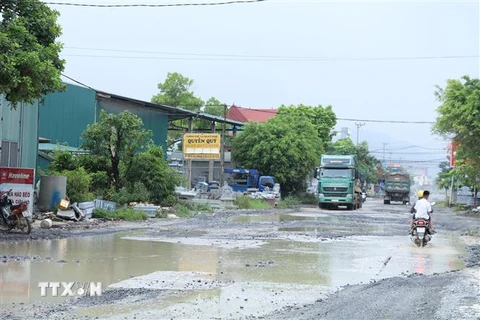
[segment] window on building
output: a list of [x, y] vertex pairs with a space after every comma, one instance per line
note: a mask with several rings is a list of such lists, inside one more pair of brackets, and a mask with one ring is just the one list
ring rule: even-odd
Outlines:
[[8, 141], [3, 140], [2, 143], [1, 157], [0, 162], [0, 166], [7, 167], [18, 167], [19, 165], [19, 147], [18, 142]]

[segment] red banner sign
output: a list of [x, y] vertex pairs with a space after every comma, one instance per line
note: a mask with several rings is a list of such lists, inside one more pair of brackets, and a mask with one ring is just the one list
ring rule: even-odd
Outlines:
[[28, 168], [20, 168], [0, 167], [0, 196], [7, 192], [11, 190], [9, 197], [14, 204], [18, 204], [22, 202], [27, 202], [29, 207], [29, 211], [33, 213], [34, 191], [35, 170]]
[[33, 185], [35, 177], [34, 169], [22, 168], [18, 168], [0, 167], [0, 184], [5, 184], [7, 183]]

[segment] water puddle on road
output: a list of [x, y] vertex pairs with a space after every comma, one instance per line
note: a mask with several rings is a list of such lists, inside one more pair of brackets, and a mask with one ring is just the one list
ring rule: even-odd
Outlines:
[[342, 221], [341, 218], [330, 215], [318, 213], [311, 213], [305, 212], [303, 213], [297, 213], [287, 214], [283, 213], [277, 214], [261, 214], [243, 215], [232, 218], [232, 222], [249, 223], [275, 222], [290, 221], [313, 221], [338, 222]]
[[[146, 287], [169, 290], [174, 289], [166, 285], [196, 271], [199, 281], [215, 281], [213, 286], [193, 288], [180, 296], [173, 295], [155, 303], [130, 305], [122, 307], [93, 307], [79, 312], [100, 317], [126, 318], [160, 318], [171, 315], [182, 318], [226, 317], [264, 314], [296, 301], [302, 303], [312, 303], [324, 293], [347, 284], [367, 283], [371, 280], [417, 272], [429, 274], [464, 268], [463, 259], [466, 255], [460, 240], [447, 234], [437, 234], [428, 247], [418, 248], [406, 237], [352, 237], [326, 241], [315, 241], [269, 240], [256, 245], [234, 246], [216, 246], [214, 238], [209, 245], [206, 241], [182, 243], [186, 238], [151, 239], [142, 234], [117, 234], [91, 237], [3, 244], [0, 256], [0, 304], [29, 303], [36, 301], [59, 301], [64, 298], [41, 297], [37, 282], [59, 281], [72, 282], [101, 282], [104, 289], [113, 284], [119, 288]], [[2, 262], [2, 255], [40, 255], [38, 260]], [[175, 290], [185, 288], [177, 283]]]

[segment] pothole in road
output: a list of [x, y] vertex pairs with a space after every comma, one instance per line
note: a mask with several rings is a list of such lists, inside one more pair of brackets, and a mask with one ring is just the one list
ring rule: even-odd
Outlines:
[[327, 222], [338, 223], [344, 219], [335, 216], [319, 213], [306, 213], [297, 213], [287, 214], [283, 213], [277, 214], [261, 214], [245, 215], [239, 216], [232, 218], [232, 222], [249, 223], [273, 222], [302, 221], [323, 221]]
[[[325, 241], [310, 238], [292, 237], [287, 240], [255, 241], [255, 246], [247, 240], [232, 241], [236, 246], [223, 246], [205, 242], [183, 243], [187, 238], [152, 239], [137, 235], [117, 235], [91, 237], [20, 243], [2, 248], [2, 255], [36, 255], [41, 259], [0, 263], [0, 304], [8, 305], [14, 302], [30, 303], [34, 301], [58, 301], [63, 298], [41, 297], [38, 282], [58, 281], [71, 282], [102, 282], [104, 289], [113, 284], [117, 288], [145, 288], [171, 291], [186, 290], [181, 296], [173, 294], [167, 300], [164, 294], [161, 303], [151, 305], [139, 304], [129, 305], [125, 314], [115, 307], [95, 307], [88, 313], [103, 317], [123, 317], [151, 312], [158, 318], [170, 314], [182, 318], [219, 316], [229, 318], [232, 311], [234, 315], [260, 315], [290, 304], [293, 300], [298, 303], [310, 303], [319, 298], [325, 293], [346, 284], [366, 283], [370, 281], [402, 274], [419, 273], [429, 274], [464, 268], [463, 259], [466, 255], [462, 243], [457, 237], [446, 234], [436, 234], [430, 245], [424, 248], [416, 248], [407, 237], [351, 237]], [[190, 279], [192, 273], [196, 273], [194, 280]]]

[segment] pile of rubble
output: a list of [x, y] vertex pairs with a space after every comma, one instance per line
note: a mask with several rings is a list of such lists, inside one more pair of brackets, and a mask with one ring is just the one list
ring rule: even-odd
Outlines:
[[34, 219], [41, 221], [40, 226], [47, 229], [52, 227], [54, 222], [62, 222], [71, 221], [76, 222], [91, 219], [93, 215], [93, 210], [96, 206], [95, 207], [95, 202], [87, 202], [78, 204], [76, 203], [70, 204], [70, 200], [62, 199], [59, 204], [56, 212], [51, 211], [49, 212], [38, 212], [34, 215]]

